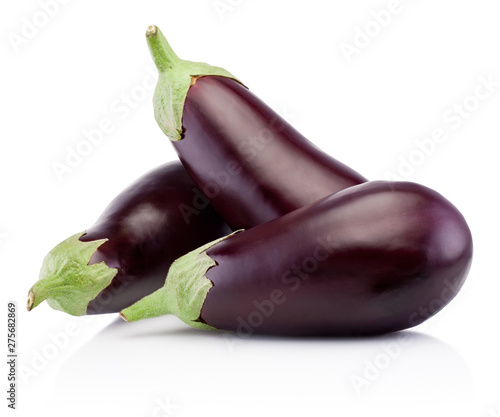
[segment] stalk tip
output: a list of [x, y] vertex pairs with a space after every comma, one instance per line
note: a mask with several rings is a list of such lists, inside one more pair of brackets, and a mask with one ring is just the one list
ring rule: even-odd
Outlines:
[[154, 25], [150, 25], [147, 29], [146, 34], [146, 36], [155, 36], [157, 33], [158, 27]]
[[130, 322], [127, 318], [123, 313], [124, 312], [120, 312], [119, 315], [124, 321], [129, 322]]
[[34, 293], [30, 290], [28, 295], [27, 306], [27, 311], [31, 311], [32, 307], [33, 309], [34, 301], [34, 297], [35, 299]]

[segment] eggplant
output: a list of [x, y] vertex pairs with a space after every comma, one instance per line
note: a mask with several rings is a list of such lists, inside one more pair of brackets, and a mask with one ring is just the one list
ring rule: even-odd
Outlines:
[[[27, 306], [28, 312], [46, 299], [52, 308], [74, 315], [97, 314], [118, 312], [161, 287], [171, 264], [175, 259], [203, 244], [231, 232], [219, 215], [209, 205], [179, 162], [172, 162], [160, 166], [144, 175], [117, 196], [108, 206], [93, 226], [83, 232], [77, 233], [59, 244], [44, 258], [39, 279], [29, 291]], [[193, 203], [198, 208], [194, 213]]]
[[161, 129], [170, 138], [183, 165], [216, 210], [233, 229], [250, 228], [286, 214], [335, 192], [368, 181], [363, 176], [320, 150], [310, 142], [226, 70], [206, 64], [181, 60], [176, 55], [157, 26], [149, 26], [146, 36], [151, 53], [159, 72], [159, 79], [154, 96], [155, 117]]
[[422, 323], [452, 300], [465, 281], [472, 259], [472, 237], [466, 221], [458, 210], [437, 192], [415, 183], [375, 181], [351, 187], [269, 222], [205, 245], [174, 262], [168, 274], [164, 287], [122, 311], [120, 316], [130, 322], [171, 313], [196, 328], [229, 330], [247, 338], [251, 333], [298, 336], [368, 336], [402, 330]]

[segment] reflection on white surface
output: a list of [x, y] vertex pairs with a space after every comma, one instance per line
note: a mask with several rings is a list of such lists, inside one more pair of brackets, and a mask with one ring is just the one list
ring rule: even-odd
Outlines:
[[410, 331], [369, 339], [325, 338], [313, 339], [258, 337], [242, 340], [231, 334], [191, 329], [174, 317], [167, 316], [131, 324], [118, 319], [105, 328], [64, 363], [55, 378], [54, 389], [61, 404], [61, 415], [67, 401], [74, 401], [78, 416], [99, 410], [103, 413], [118, 413], [124, 416], [222, 416], [289, 415], [339, 415], [346, 416], [373, 415], [374, 409], [386, 416], [440, 415], [440, 410], [455, 417], [476, 415], [471, 406], [474, 395], [472, 377], [464, 360], [454, 349], [435, 338]]

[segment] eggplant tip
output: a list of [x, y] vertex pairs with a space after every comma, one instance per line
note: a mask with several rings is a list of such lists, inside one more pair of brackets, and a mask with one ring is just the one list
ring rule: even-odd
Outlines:
[[125, 315], [124, 316], [123, 312], [120, 312], [119, 315], [124, 321], [129, 322], [129, 321]]
[[31, 291], [29, 291], [27, 303], [27, 311], [31, 311], [32, 307], [33, 309], [34, 299], [34, 293]]
[[153, 25], [151, 25], [147, 28], [146, 35], [147, 36], [152, 36], [156, 35], [157, 31], [157, 26]]

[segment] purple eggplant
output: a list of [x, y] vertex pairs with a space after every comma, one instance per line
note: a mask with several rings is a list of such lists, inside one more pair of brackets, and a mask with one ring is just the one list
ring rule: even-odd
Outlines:
[[244, 337], [254, 333], [281, 335], [316, 336], [321, 335], [375, 335], [404, 329], [420, 324], [445, 306], [457, 293], [466, 278], [472, 259], [472, 238], [465, 220], [458, 210], [438, 193], [416, 183], [376, 181], [354, 186], [269, 222], [206, 245], [182, 257], [172, 265], [163, 288], [122, 311], [121, 316], [130, 322], [171, 312], [195, 328], [234, 330]]
[[147, 173], [126, 189], [112, 201], [94, 225], [84, 232], [78, 233], [57, 245], [45, 258], [41, 270], [40, 279], [29, 291], [27, 307], [29, 311], [46, 299], [52, 308], [74, 315], [96, 314], [117, 312], [156, 290], [162, 286], [171, 263], [180, 256], [207, 242], [225, 235], [231, 231], [198, 190], [180, 163], [176, 162], [163, 165]]
[[364, 177], [320, 150], [310, 142], [250, 91], [226, 70], [205, 64], [181, 60], [177, 57], [156, 25], [147, 30], [147, 39], [154, 60], [159, 72], [159, 79], [154, 98], [155, 117], [161, 129], [172, 141], [182, 163], [197, 185], [217, 211], [233, 229], [242, 228], [247, 229], [286, 214], [335, 192], [367, 181]]

